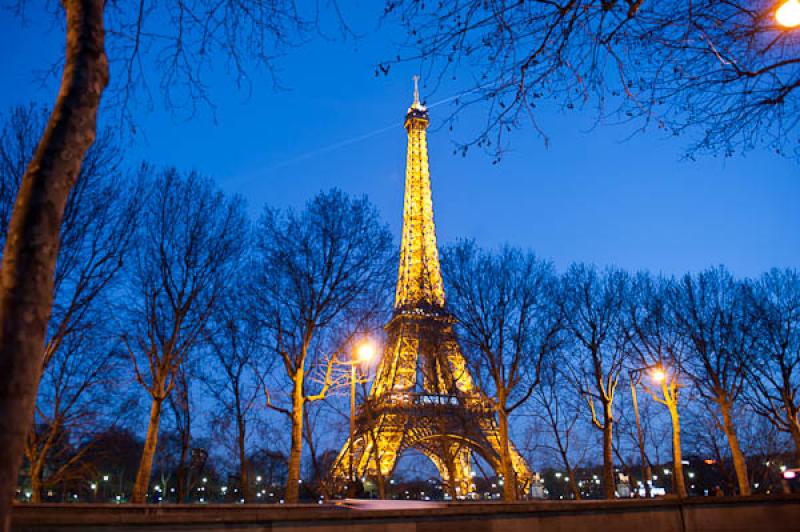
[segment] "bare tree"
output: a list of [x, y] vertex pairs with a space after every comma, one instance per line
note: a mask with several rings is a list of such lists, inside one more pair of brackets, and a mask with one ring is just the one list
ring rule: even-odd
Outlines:
[[747, 379], [747, 360], [755, 344], [751, 322], [746, 315], [744, 293], [741, 284], [734, 279], [731, 274], [721, 267], [702, 272], [695, 276], [687, 275], [670, 290], [669, 298], [677, 330], [688, 342], [688, 349], [683, 366], [699, 394], [713, 407], [715, 417], [726, 437], [736, 473], [738, 487], [740, 495], [750, 495], [746, 461], [741, 449], [734, 420], [734, 411], [741, 398]]
[[756, 338], [754, 353], [746, 367], [749, 371], [748, 386], [746, 397], [748, 402], [757, 413], [764, 416], [779, 430], [791, 434], [795, 447], [795, 460], [800, 464], [800, 421], [797, 416], [800, 411], [800, 399], [798, 395], [800, 384], [800, 275], [797, 271], [773, 269], [756, 281], [747, 283], [748, 309], [755, 326], [753, 333]]
[[[202, 339], [202, 333], [237, 264], [246, 236], [246, 218], [240, 198], [227, 199], [215, 187], [212, 182], [193, 173], [183, 176], [173, 169], [167, 169], [152, 176], [149, 182], [151, 194], [145, 201], [141, 226], [130, 282], [130, 294], [126, 297], [128, 330], [122, 337], [133, 363], [136, 379], [151, 397], [151, 408], [144, 448], [132, 497], [133, 502], [144, 503], [151, 472], [163, 402], [176, 384], [177, 373], [191, 351]], [[153, 169], [144, 166], [142, 172], [153, 173]]]
[[270, 372], [274, 361], [264, 356], [263, 336], [249, 301], [249, 284], [245, 270], [252, 264], [243, 262], [212, 316], [207, 332], [211, 363], [204, 373], [203, 380], [220, 406], [218, 416], [227, 420], [219, 424], [223, 427], [232, 426], [232, 436], [227, 431], [224, 438], [229, 439], [237, 461], [241, 493], [241, 499], [251, 503], [250, 483], [251, 484], [247, 450], [254, 431], [253, 426], [258, 405], [262, 405], [262, 392], [259, 383], [259, 375]]
[[690, 153], [705, 151], [728, 154], [761, 146], [796, 152], [800, 79], [798, 73], [800, 40], [796, 32], [778, 27], [773, 19], [774, 1], [595, 0], [533, 1], [502, 0], [494, 2], [479, 0], [456, 0], [431, 4], [414, 0], [387, 0], [386, 12], [398, 20], [408, 29], [404, 53], [378, 66], [386, 74], [392, 64], [405, 61], [421, 62], [436, 86], [448, 82], [466, 89], [455, 102], [456, 111], [479, 106], [487, 116], [486, 127], [461, 146], [479, 145], [499, 155], [510, 131], [528, 121], [546, 139], [536, 120], [537, 106], [552, 101], [566, 109], [582, 106], [594, 106], [597, 119], [634, 120], [639, 128], [656, 127], [675, 135], [691, 133]]
[[493, 404], [497, 417], [500, 445], [501, 474], [504, 478], [503, 492], [505, 500], [515, 500], [520, 496], [513, 465], [510, 438], [509, 416], [529, 399], [540, 378], [539, 372], [544, 359], [554, 351], [559, 342], [560, 318], [555, 301], [557, 282], [553, 266], [529, 253], [506, 247], [498, 253], [483, 252], [471, 241], [464, 241], [444, 250], [442, 264], [443, 276], [447, 284], [448, 304], [458, 322], [459, 336], [474, 377], [480, 384], [483, 391], [494, 398]]
[[70, 191], [79, 178], [81, 166], [96, 136], [97, 114], [110, 76], [105, 33], [110, 35], [110, 57], [119, 81], [117, 93], [123, 116], [133, 116], [128, 105], [137, 88], [147, 88], [144, 64], [154, 62], [169, 103], [176, 103], [169, 91], [184, 95], [189, 102], [208, 101], [202, 77], [214, 52], [225, 55], [238, 80], [243, 81], [247, 66], [253, 62], [270, 67], [274, 49], [289, 42], [304, 26], [292, 0], [265, 0], [248, 3], [202, 0], [187, 2], [107, 2], [103, 0], [65, 0], [58, 3], [59, 15], [65, 21], [66, 35], [61, 83], [49, 119], [32, 158], [27, 164], [8, 227], [0, 275], [0, 446], [5, 450], [0, 456], [0, 531], [10, 527], [10, 507], [26, 434], [32, 417], [41, 369], [38, 354], [46, 339], [53, 295], [53, 283], [62, 220]]
[[675, 493], [680, 497], [687, 497], [684, 477], [680, 433], [680, 417], [678, 406], [680, 390], [687, 383], [682, 383], [684, 362], [688, 348], [689, 340], [681, 334], [676, 326], [669, 302], [669, 290], [674, 289], [673, 281], [660, 278], [655, 279], [647, 274], [640, 274], [635, 278], [634, 291], [626, 306], [630, 317], [631, 348], [635, 356], [635, 361], [647, 371], [643, 382], [645, 389], [655, 401], [665, 406], [670, 414], [672, 429], [672, 438], [673, 478]]
[[[107, 130], [89, 150], [81, 170], [80, 182], [73, 190], [67, 203], [61, 225], [62, 241], [53, 283], [54, 303], [45, 343], [38, 357], [43, 383], [33, 419], [34, 429], [30, 431], [24, 451], [30, 470], [32, 502], [40, 502], [43, 488], [62, 480], [70, 474], [70, 468], [77, 466], [85, 449], [70, 450], [71, 459], [56, 466], [52, 451], [65, 434], [72, 433], [72, 439], [90, 436], [89, 418], [98, 419], [102, 410], [98, 386], [105, 384], [115, 364], [114, 345], [109, 343], [110, 332], [99, 314], [108, 304], [108, 292], [112, 289], [131, 244], [137, 209], [136, 186], [121, 176], [119, 168], [120, 152]], [[46, 110], [31, 106], [13, 108], [5, 121], [0, 140], [0, 239], [4, 238], [16, 193], [22, 180], [25, 166], [45, 125]], [[99, 415], [92, 417], [92, 404]]]
[[[302, 212], [289, 211], [283, 212], [267, 207], [262, 215], [256, 234], [258, 265], [253, 285], [259, 322], [268, 336], [268, 346], [281, 361], [291, 388], [287, 408], [279, 407], [268, 397], [268, 404], [289, 416], [291, 423], [291, 440], [285, 501], [289, 503], [297, 502], [303, 437], [304, 409], [307, 402], [324, 399], [332, 383], [331, 375], [338, 350], [349, 345], [384, 303], [392, 272], [392, 238], [386, 226], [380, 222], [377, 212], [366, 199], [351, 199], [337, 189], [317, 195]], [[321, 366], [323, 375], [317, 394], [308, 392], [308, 373]], [[339, 330], [332, 334], [336, 322], [352, 324], [344, 336]], [[328, 334], [336, 340], [336, 346], [325, 341]]]
[[191, 401], [190, 370], [188, 362], [184, 361], [177, 369], [173, 378], [175, 384], [173, 390], [166, 398], [173, 417], [174, 434], [178, 449], [177, 458], [175, 462], [175, 476], [176, 502], [181, 503], [187, 502], [190, 494], [190, 477], [189, 479], [192, 440], [193, 412]]
[[[563, 323], [569, 334], [574, 350], [566, 361], [572, 378], [588, 406], [593, 426], [603, 433], [603, 491], [606, 498], [612, 499], [616, 496], [613, 460], [613, 428], [614, 420], [613, 407], [616, 389], [628, 356], [624, 304], [630, 293], [630, 282], [627, 274], [619, 270], [609, 269], [601, 273], [591, 266], [578, 264], [570, 267], [562, 279], [562, 291], [560, 302]], [[598, 402], [601, 412], [597, 411]]]
[[581, 458], [580, 454], [576, 455], [575, 445], [580, 440], [582, 409], [581, 400], [572, 380], [564, 371], [557, 356], [550, 356], [541, 368], [541, 383], [533, 391], [533, 401], [536, 417], [540, 419], [548, 429], [552, 441], [543, 445], [549, 450], [555, 452], [564, 468], [568, 479], [568, 486], [575, 500], [580, 500], [582, 496], [577, 481], [575, 469]]

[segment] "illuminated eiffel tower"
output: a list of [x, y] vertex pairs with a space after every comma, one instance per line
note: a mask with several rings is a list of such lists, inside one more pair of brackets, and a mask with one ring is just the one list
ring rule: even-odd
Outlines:
[[[429, 119], [426, 108], [419, 101], [417, 80], [415, 76], [414, 100], [406, 115], [404, 126], [408, 134], [403, 223], [400, 261], [393, 316], [386, 326], [388, 340], [369, 396], [358, 412], [352, 447], [348, 438], [332, 468], [332, 480], [340, 488], [351, 478], [389, 479], [399, 457], [405, 450], [416, 449], [429, 458], [438, 469], [447, 493], [453, 498], [467, 498], [475, 489], [472, 466], [473, 452], [482, 457], [496, 471], [500, 471], [500, 441], [491, 401], [475, 386], [453, 331], [455, 320], [447, 311], [438, 255], [433, 215], [426, 135]], [[532, 475], [525, 461], [511, 444], [511, 456], [520, 494], [526, 493], [530, 486]]]

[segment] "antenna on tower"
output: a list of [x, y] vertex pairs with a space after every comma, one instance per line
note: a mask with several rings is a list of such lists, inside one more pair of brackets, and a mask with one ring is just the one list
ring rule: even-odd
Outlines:
[[414, 98], [413, 105], [415, 106], [419, 106], [420, 104], [419, 97], [418, 82], [421, 76], [417, 75], [413, 75], [414, 87]]

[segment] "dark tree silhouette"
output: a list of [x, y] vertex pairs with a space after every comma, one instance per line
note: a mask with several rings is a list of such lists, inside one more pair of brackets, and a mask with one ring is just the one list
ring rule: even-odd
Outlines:
[[669, 297], [677, 330], [689, 343], [683, 366], [685, 372], [691, 379], [696, 390], [704, 399], [726, 437], [735, 469], [739, 494], [748, 496], [751, 492], [746, 463], [741, 447], [734, 418], [736, 406], [740, 404], [747, 381], [748, 358], [755, 345], [752, 322], [746, 314], [744, 289], [723, 267], [703, 271], [695, 276], [686, 274], [670, 291]]
[[651, 125], [673, 135], [690, 134], [689, 153], [702, 152], [729, 154], [762, 146], [800, 155], [797, 149], [800, 99], [800, 34], [777, 26], [772, 15], [777, 3], [771, 0], [748, 1], [622, 0], [504, 1], [464, 0], [427, 3], [414, 0], [388, 0], [386, 12], [406, 26], [408, 37], [404, 54], [379, 66], [386, 73], [392, 63], [423, 60], [423, 70], [434, 87], [451, 80], [466, 91], [456, 102], [456, 110], [480, 106], [487, 115], [486, 128], [461, 146], [479, 145], [498, 155], [506, 144], [507, 132], [529, 122], [544, 136], [537, 123], [537, 107], [551, 100], [567, 109], [582, 106], [593, 106], [598, 119], [633, 120], [640, 129]]
[[151, 175], [147, 185], [151, 193], [144, 201], [136, 255], [131, 271], [126, 317], [127, 332], [123, 333], [123, 341], [133, 362], [136, 379], [151, 397], [151, 408], [144, 448], [132, 497], [133, 502], [144, 502], [151, 473], [163, 403], [176, 385], [180, 370], [190, 353], [203, 338], [202, 334], [237, 264], [245, 243], [247, 223], [242, 202], [239, 198], [226, 199], [210, 180], [193, 173], [183, 176], [173, 169], [157, 172], [146, 166], [141, 171]]
[[800, 387], [800, 274], [795, 270], [782, 270], [774, 269], [754, 281], [747, 283], [748, 309], [755, 326], [753, 333], [756, 338], [755, 350], [747, 366], [749, 384], [746, 396], [748, 403], [779, 430], [790, 434], [795, 446], [795, 461], [800, 464], [800, 399], [798, 387]]
[[[55, 271], [53, 308], [44, 345], [38, 355], [42, 380], [31, 430], [25, 444], [24, 452], [31, 484], [32, 502], [40, 502], [43, 490], [72, 476], [73, 469], [81, 469], [81, 455], [86, 449], [57, 445], [67, 433], [73, 441], [86, 440], [92, 432], [100, 429], [100, 419], [108, 404], [98, 386], [108, 383], [119, 363], [119, 356], [108, 321], [100, 318], [109, 304], [109, 292], [114, 290], [124, 261], [130, 249], [137, 217], [139, 191], [136, 184], [122, 177], [119, 167], [120, 149], [106, 130], [89, 150], [83, 163], [80, 177], [67, 202], [61, 225], [61, 245]], [[14, 199], [21, 183], [26, 164], [46, 123], [47, 111], [31, 106], [12, 108], [3, 126], [0, 141], [0, 239], [5, 237]]]
[[96, 137], [97, 114], [109, 79], [109, 57], [118, 83], [114, 92], [122, 117], [132, 118], [129, 104], [137, 91], [147, 87], [144, 72], [156, 72], [169, 105], [180, 104], [177, 95], [183, 96], [183, 102], [209, 101], [202, 79], [213, 53], [221, 53], [239, 81], [245, 80], [246, 68], [254, 62], [270, 68], [274, 49], [288, 42], [305, 28], [292, 0], [263, 0], [248, 2], [198, 0], [190, 2], [107, 2], [103, 0], [64, 0], [58, 3], [58, 15], [65, 21], [66, 37], [60, 86], [47, 123], [31, 160], [27, 163], [8, 226], [0, 272], [0, 430], [0, 522], [0, 531], [10, 528], [10, 506], [27, 431], [32, 417], [41, 370], [39, 353], [45, 341], [52, 300], [61, 224], [70, 191], [79, 179], [82, 164]]
[[571, 266], [562, 279], [562, 290], [560, 304], [564, 326], [569, 335], [568, 340], [573, 347], [573, 351], [566, 361], [571, 377], [589, 409], [593, 426], [603, 433], [603, 493], [607, 499], [615, 498], [615, 483], [613, 459], [613, 427], [615, 420], [613, 412], [614, 399], [620, 377], [628, 357], [627, 342], [627, 324], [624, 313], [624, 304], [630, 293], [630, 281], [627, 274], [619, 270], [610, 269], [599, 273], [594, 267], [579, 264]]
[[512, 462], [509, 416], [529, 399], [539, 381], [542, 362], [559, 346], [560, 316], [556, 305], [557, 279], [552, 264], [538, 259], [535, 255], [507, 247], [497, 253], [483, 252], [470, 240], [445, 249], [442, 261], [443, 278], [447, 284], [448, 305], [458, 321], [457, 326], [471, 372], [483, 391], [492, 397], [497, 416], [501, 453], [501, 473], [504, 477], [503, 494], [505, 500], [516, 500], [520, 494]]
[[672, 428], [672, 470], [675, 493], [682, 498], [687, 496], [683, 468], [680, 415], [678, 406], [681, 389], [688, 385], [683, 370], [690, 340], [681, 334], [676, 326], [669, 300], [670, 289], [674, 289], [674, 281], [661, 278], [655, 278], [647, 274], [640, 274], [635, 277], [632, 295], [625, 305], [629, 316], [631, 340], [630, 344], [635, 364], [646, 369], [645, 373], [640, 376], [645, 389], [655, 401], [665, 406], [669, 412]]
[[[267, 206], [258, 225], [255, 236], [258, 265], [253, 286], [259, 323], [267, 335], [268, 346], [281, 362], [289, 385], [288, 408], [279, 407], [267, 396], [268, 404], [288, 416], [291, 423], [291, 442], [285, 500], [290, 504], [298, 501], [305, 406], [308, 402], [323, 399], [333, 383], [332, 374], [338, 351], [351, 346], [357, 334], [361, 333], [384, 304], [394, 265], [391, 234], [367, 199], [351, 199], [339, 190], [318, 194], [300, 213], [290, 210], [282, 212]], [[323, 372], [317, 393], [309, 393], [309, 373], [322, 365]], [[334, 336], [337, 340], [331, 351], [322, 352], [326, 336]], [[340, 331], [342, 323], [349, 324], [348, 331]]]

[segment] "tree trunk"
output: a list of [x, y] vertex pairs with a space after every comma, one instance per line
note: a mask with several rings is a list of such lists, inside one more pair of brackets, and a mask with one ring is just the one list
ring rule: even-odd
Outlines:
[[39, 459], [34, 461], [30, 462], [31, 503], [38, 504], [42, 502], [42, 475], [43, 465]]
[[603, 488], [605, 499], [614, 499], [616, 495], [613, 461], [613, 419], [611, 411], [611, 402], [604, 402], [603, 448]]
[[575, 500], [581, 500], [582, 498], [579, 487], [575, 478], [575, 475], [570, 465], [565, 461], [566, 466], [565, 469], [567, 474], [569, 478], [568, 483], [569, 488], [572, 493]]
[[182, 442], [176, 475], [176, 503], [184, 503], [188, 502], [188, 474], [186, 463], [186, 456], [188, 451], [187, 446]]
[[731, 405], [724, 401], [720, 401], [719, 405], [723, 419], [723, 430], [726, 436], [730, 448], [737, 480], [739, 494], [743, 496], [747, 496], [751, 494], [746, 463], [738, 441], [737, 434], [733, 422], [730, 409]]
[[59, 243], [59, 232], [67, 197], [79, 174], [84, 155], [95, 140], [97, 112], [102, 94], [108, 80], [108, 64], [104, 49], [103, 0], [63, 0], [66, 13], [66, 46], [63, 73], [58, 97], [41, 140], [22, 180], [9, 225], [0, 274], [0, 425], [0, 512], [0, 531], [10, 529], [10, 511], [26, 436], [32, 417], [41, 369], [41, 359], [52, 302], [53, 279]]
[[241, 399], [237, 388], [235, 395], [235, 401], [236, 413], [239, 462], [241, 496], [246, 502], [250, 502], [250, 491], [245, 442], [246, 444], [246, 424], [241, 409]]
[[[443, 459], [448, 481], [446, 485], [447, 491], [453, 501], [459, 500], [459, 496], [463, 496], [467, 494], [460, 493], [460, 489], [457, 490], [458, 482], [454, 460], [451, 452], [451, 448], [447, 440], [442, 440], [440, 444], [441, 450], [441, 455]], [[440, 470], [440, 475], [444, 481], [444, 475]]]
[[[376, 472], [376, 482], [378, 489], [378, 493], [379, 499], [383, 500], [386, 499], [386, 489], [385, 478], [382, 470], [381, 463], [380, 441], [374, 429], [370, 428], [369, 432], [372, 440], [372, 446]], [[370, 418], [369, 413], [368, 413], [366, 418]]]
[[511, 455], [509, 439], [508, 415], [503, 406], [498, 407], [498, 426], [500, 439], [501, 459], [501, 468], [504, 479], [503, 490], [503, 499], [507, 501], [512, 501], [517, 499], [517, 483]]
[[297, 503], [299, 499], [299, 489], [301, 458], [303, 441], [303, 412], [305, 399], [303, 395], [304, 370], [300, 367], [294, 377], [294, 385], [292, 411], [291, 444], [288, 465], [287, 483], [285, 497], [285, 502], [290, 504]]
[[687, 493], [683, 469], [681, 445], [680, 436], [680, 421], [679, 414], [676, 403], [671, 402], [667, 404], [671, 418], [672, 428], [673, 473], [674, 488], [677, 495], [682, 498], [687, 497]]
[[163, 399], [157, 399], [153, 398], [147, 433], [131, 499], [131, 503], [141, 504], [146, 502], [146, 496], [151, 474], [153, 461], [157, 445], [161, 411]]
[[576, 500], [581, 500], [582, 498], [568, 455], [567, 450], [564, 445], [562, 438], [556, 423], [551, 423], [551, 424], [560, 456], [561, 456], [562, 462], [569, 478], [570, 479], [568, 483], [575, 499]]
[[795, 467], [800, 466], [800, 424], [798, 424], [797, 418], [796, 417], [788, 419], [790, 428], [790, 432], [795, 446]]

